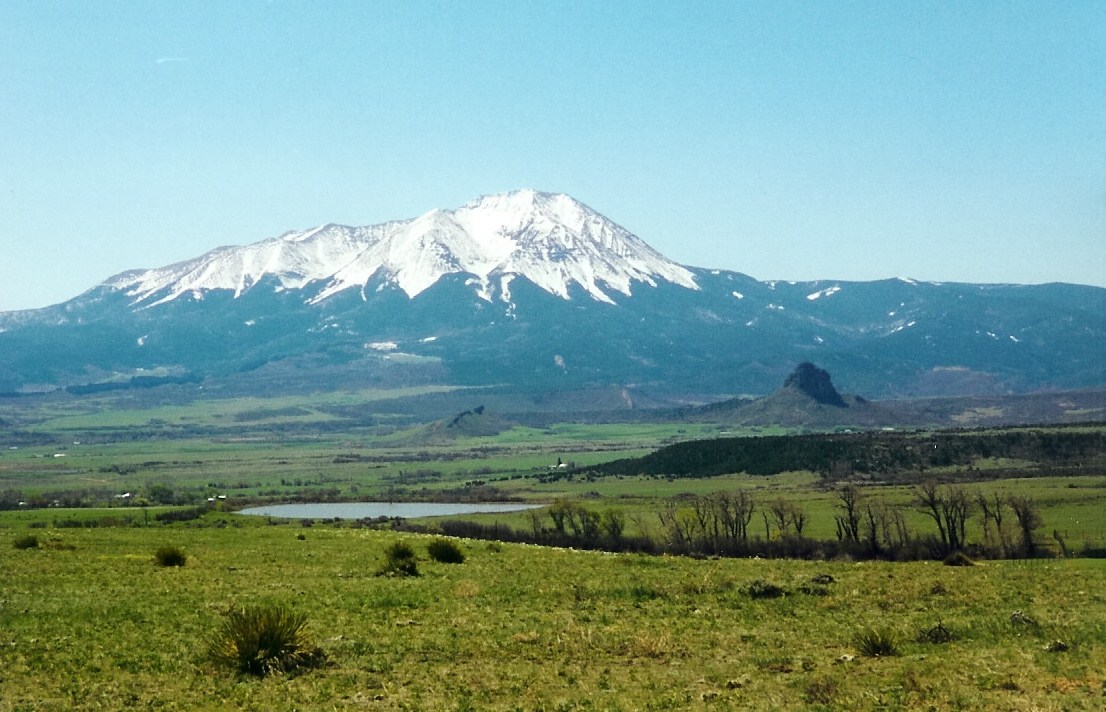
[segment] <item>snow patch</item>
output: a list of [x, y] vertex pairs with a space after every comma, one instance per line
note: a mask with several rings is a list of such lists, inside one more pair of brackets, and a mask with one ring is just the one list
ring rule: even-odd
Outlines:
[[806, 296], [807, 300], [813, 301], [825, 297], [831, 296], [841, 290], [840, 285], [835, 285], [829, 288], [815, 292]]
[[374, 342], [365, 344], [365, 348], [382, 352], [388, 352], [395, 351], [399, 348], [397, 342], [387, 341], [383, 341], [381, 342]]
[[510, 284], [514, 280], [516, 275], [509, 274], [503, 276], [500, 282], [500, 293], [502, 301], [509, 303], [511, 302]]
[[732, 296], [739, 300], [744, 299], [744, 295], [741, 293], [736, 291], [732, 291]]
[[910, 328], [916, 325], [916, 321], [910, 321], [904, 324], [901, 324], [894, 328], [890, 333], [897, 333], [902, 331], [907, 328]]

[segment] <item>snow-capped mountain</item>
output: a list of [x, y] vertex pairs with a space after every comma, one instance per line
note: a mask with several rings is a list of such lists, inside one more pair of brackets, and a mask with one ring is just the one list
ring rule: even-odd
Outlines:
[[820, 281], [806, 282], [762, 281], [737, 272], [677, 265], [617, 224], [568, 196], [525, 190], [482, 198], [454, 210], [433, 210], [417, 218], [364, 227], [326, 225], [237, 247], [224, 247], [172, 266], [121, 273], [68, 302], [39, 310], [0, 313], [0, 395], [66, 388], [76, 392], [182, 382], [210, 391], [426, 384], [505, 387], [537, 394], [569, 389], [613, 389], [625, 403], [648, 401], [656, 395], [768, 393], [800, 362], [810, 361], [830, 371], [842, 389], [869, 397], [1014, 392], [1106, 386], [1106, 289], [1066, 284], [1036, 285], [939, 284], [896, 279], [867, 282]]
[[449, 274], [471, 274], [475, 291], [485, 300], [492, 300], [492, 281], [501, 300], [510, 301], [509, 283], [520, 275], [550, 293], [566, 299], [575, 284], [594, 299], [612, 304], [611, 291], [631, 296], [634, 281], [653, 286], [660, 280], [697, 290], [692, 272], [664, 257], [633, 234], [567, 195], [524, 190], [480, 198], [455, 210], [433, 210], [414, 219], [363, 227], [328, 224], [304, 232], [294, 232], [246, 246], [219, 248], [193, 260], [157, 269], [125, 273], [105, 282], [110, 288], [124, 291], [139, 306], [156, 306], [187, 295], [199, 298], [211, 290], [230, 290], [236, 298], [270, 277], [272, 288], [279, 290], [313, 288], [309, 301], [316, 304], [349, 289], [363, 290], [375, 278], [391, 282], [413, 299]]

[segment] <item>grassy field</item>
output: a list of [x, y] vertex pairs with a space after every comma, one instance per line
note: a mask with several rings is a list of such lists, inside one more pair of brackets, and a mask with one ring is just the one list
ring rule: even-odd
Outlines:
[[[737, 488], [751, 492], [760, 507], [784, 498], [806, 511], [808, 538], [833, 539], [840, 507], [837, 492], [813, 472], [687, 478], [562, 474], [558, 461], [584, 466], [643, 454], [669, 442], [739, 433], [715, 425], [635, 423], [516, 426], [494, 436], [417, 444], [403, 428], [341, 421], [341, 412], [421, 392], [367, 392], [309, 397], [121, 405], [109, 399], [53, 399], [37, 405], [0, 404], [11, 443], [0, 441], [0, 497], [36, 497], [39, 504], [70, 495], [96, 507], [0, 510], [0, 711], [91, 709], [367, 709], [394, 710], [926, 709], [1091, 710], [1106, 706], [1106, 559], [989, 561], [970, 567], [907, 563], [648, 557], [460, 540], [467, 561], [451, 565], [428, 560], [427, 537], [332, 523], [269, 522], [223, 510], [260, 499], [510, 498], [542, 503], [571, 500], [597, 512], [612, 508], [625, 514], [629, 533], [663, 537], [658, 513], [665, 504]], [[1038, 478], [1029, 463], [978, 461], [967, 494], [1030, 496], [1041, 508], [1040, 543], [1056, 552], [1055, 531], [1072, 547], [1106, 547], [1106, 474]], [[255, 604], [281, 604], [303, 614], [328, 663], [298, 675], [243, 678], [211, 661], [207, 645], [228, 612]], [[932, 535], [934, 524], [914, 503], [917, 485], [868, 483], [862, 494], [901, 508], [916, 535]], [[376, 577], [387, 547], [399, 540], [415, 547], [421, 577]], [[160, 496], [189, 504], [227, 496], [199, 520], [162, 525]], [[163, 544], [181, 548], [189, 559], [181, 568], [155, 566], [154, 551]], [[865, 655], [858, 637], [874, 631], [893, 644], [892, 655]], [[528, 529], [531, 514], [473, 515], [468, 519]], [[968, 521], [968, 540], [981, 537], [979, 516]], [[749, 530], [763, 536], [759, 513]]]
[[[932, 563], [907, 564], [693, 559], [592, 553], [461, 541], [465, 564], [441, 564], [426, 559], [426, 537], [404, 536], [420, 555], [421, 577], [376, 577], [385, 547], [401, 535], [345, 526], [267, 526], [239, 515], [210, 514], [201, 526], [59, 530], [30, 529], [28, 513], [0, 514], [0, 710], [130, 709], [517, 709], [534, 710], [761, 709], [1102, 709], [1106, 686], [1106, 560], [995, 561], [961, 569]], [[293, 676], [243, 678], [208, 661], [207, 642], [228, 610], [256, 603], [281, 603], [308, 615], [310, 631], [329, 659], [324, 667]], [[885, 631], [897, 654], [868, 658], [857, 646], [857, 636], [870, 629]], [[160, 568], [151, 561], [155, 547], [177, 545], [189, 556], [183, 568]], [[38, 549], [16, 550], [12, 542], [31, 532], [41, 539]], [[760, 580], [784, 589], [780, 598], [756, 598]]]

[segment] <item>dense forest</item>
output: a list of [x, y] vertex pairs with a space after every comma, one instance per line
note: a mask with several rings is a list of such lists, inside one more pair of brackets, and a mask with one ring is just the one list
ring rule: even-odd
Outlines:
[[725, 438], [684, 442], [664, 447], [644, 457], [618, 460], [591, 468], [597, 473], [607, 475], [660, 475], [674, 477], [707, 477], [730, 473], [768, 475], [791, 471], [813, 471], [829, 478], [855, 474], [891, 478], [897, 475], [924, 473], [941, 468], [970, 469], [985, 460], [1015, 460], [1033, 464], [1042, 471], [1060, 468], [1069, 473], [1102, 469], [1106, 461], [1106, 431], [1073, 428], [1023, 429], [998, 431], [878, 432]]

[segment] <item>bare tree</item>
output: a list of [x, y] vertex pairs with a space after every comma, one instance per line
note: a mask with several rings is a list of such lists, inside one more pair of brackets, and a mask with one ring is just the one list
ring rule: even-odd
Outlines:
[[790, 504], [781, 498], [769, 503], [768, 512], [771, 516], [781, 537], [785, 537], [789, 534], [791, 527]]
[[847, 484], [838, 491], [839, 506], [842, 510], [842, 514], [836, 516], [838, 538], [846, 542], [859, 543], [859, 536], [860, 514], [858, 505], [860, 498], [859, 488], [852, 484]]
[[723, 536], [727, 545], [735, 549], [747, 541], [747, 530], [752, 517], [755, 505], [752, 496], [743, 489], [733, 493], [718, 492], [710, 497], [721, 526]]
[[881, 554], [880, 535], [885, 526], [885, 513], [883, 507], [878, 503], [869, 502], [865, 504], [864, 519], [864, 531], [868, 546], [873, 555], [877, 555]]
[[994, 493], [990, 499], [985, 493], [979, 493], [976, 499], [976, 503], [979, 507], [983, 516], [984, 538], [986, 544], [993, 546], [998, 546], [1003, 556], [1005, 556], [1009, 548], [1006, 530], [1004, 524], [1006, 504], [1003, 499], [998, 493]]
[[1034, 535], [1034, 531], [1041, 526], [1042, 522], [1036, 501], [1024, 495], [1010, 495], [1007, 501], [1016, 518], [1021, 535], [1023, 551], [1027, 557], [1035, 556], [1037, 547]]
[[927, 481], [920, 486], [916, 500], [925, 514], [931, 517], [937, 525], [942, 547], [946, 551], [956, 551], [962, 549], [965, 544], [966, 523], [971, 513], [971, 500], [963, 488], [942, 488], [932, 481]]
[[938, 529], [940, 540], [943, 548], [948, 549], [949, 541], [942, 516], [942, 510], [943, 496], [936, 482], [929, 480], [920, 485], [916, 498], [917, 502], [925, 514], [933, 519]]
[[658, 515], [661, 525], [665, 530], [667, 534], [669, 545], [678, 551], [690, 551], [692, 547], [693, 532], [691, 528], [694, 522], [687, 516], [687, 513], [674, 502], [668, 502]]
[[954, 550], [961, 550], [966, 544], [966, 523], [971, 514], [972, 506], [971, 499], [963, 488], [956, 487], [947, 489], [942, 508], [942, 512], [945, 519], [946, 527], [949, 538], [949, 546]]

